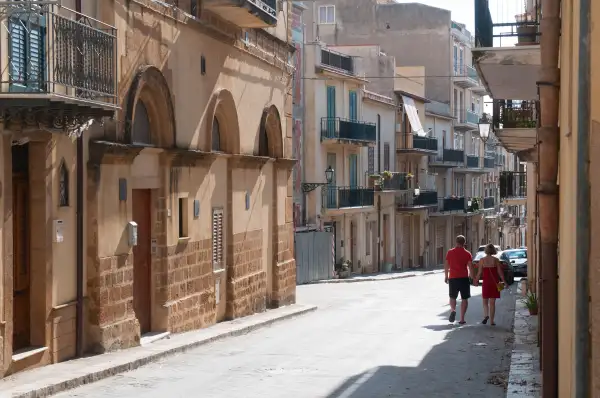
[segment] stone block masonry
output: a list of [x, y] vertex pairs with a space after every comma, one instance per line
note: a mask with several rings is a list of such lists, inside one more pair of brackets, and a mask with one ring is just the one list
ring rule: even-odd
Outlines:
[[273, 277], [274, 285], [272, 303], [272, 307], [278, 307], [295, 303], [296, 291], [296, 264], [293, 255], [293, 228], [288, 224], [278, 226], [275, 235], [277, 251], [275, 261], [275, 265], [273, 269]]
[[263, 266], [263, 230], [255, 230], [242, 233], [234, 234], [232, 242], [228, 243], [232, 246], [233, 259], [227, 261], [227, 318], [231, 319], [249, 315], [267, 310], [267, 273]]
[[210, 239], [194, 242], [167, 247], [167, 276], [168, 300], [165, 306], [168, 312], [168, 329], [172, 332], [182, 332], [205, 327], [216, 323], [216, 311], [215, 288], [211, 253], [212, 247]]

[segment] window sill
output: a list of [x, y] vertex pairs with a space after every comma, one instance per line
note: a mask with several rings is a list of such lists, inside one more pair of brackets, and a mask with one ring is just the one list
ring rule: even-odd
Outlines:
[[178, 243], [186, 243], [190, 241], [190, 237], [179, 237], [178, 239]]

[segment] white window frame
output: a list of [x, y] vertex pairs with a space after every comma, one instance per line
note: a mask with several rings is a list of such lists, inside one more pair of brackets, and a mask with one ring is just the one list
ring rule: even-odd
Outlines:
[[[336, 24], [335, 23], [335, 5], [320, 5], [318, 11], [318, 20], [320, 25]], [[325, 13], [325, 19], [324, 21], [321, 17], [321, 13], [323, 9]]]

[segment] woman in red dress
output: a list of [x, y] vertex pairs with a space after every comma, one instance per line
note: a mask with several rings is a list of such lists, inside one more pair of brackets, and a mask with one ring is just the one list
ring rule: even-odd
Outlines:
[[485, 249], [486, 256], [482, 258], [479, 262], [477, 277], [475, 279], [476, 285], [480, 279], [483, 278], [482, 289], [482, 293], [484, 316], [482, 324], [487, 324], [488, 320], [490, 320], [492, 326], [495, 326], [494, 317], [495, 319], [495, 303], [496, 299], [500, 298], [500, 291], [498, 288], [498, 283], [500, 280], [507, 286], [501, 264], [498, 258], [494, 257], [497, 252], [493, 244], [488, 244]]

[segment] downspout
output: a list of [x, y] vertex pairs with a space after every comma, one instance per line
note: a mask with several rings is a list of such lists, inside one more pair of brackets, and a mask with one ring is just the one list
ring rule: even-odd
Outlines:
[[[83, 131], [76, 139], [76, 353], [77, 357], [82, 357], [84, 353], [84, 294], [83, 290], [84, 286], [84, 271], [83, 252], [84, 242], [83, 238], [84, 228], [84, 169], [84, 158]], [[82, 10], [82, 0], [76, 0], [75, 5], [78, 21]], [[78, 51], [78, 63], [79, 67], [83, 67], [83, 60], [81, 55]], [[77, 37], [76, 40], [80, 41], [82, 37]]]
[[[377, 267], [376, 271], [379, 272], [381, 268], [381, 229], [382, 225], [381, 214], [381, 195], [377, 195], [377, 216], [378, 224], [377, 252]], [[382, 159], [381, 158], [381, 117], [378, 113], [377, 128], [377, 132], [378, 158], [378, 174], [380, 174], [382, 170], [381, 163]]]
[[540, 257], [542, 285], [541, 291], [542, 295], [540, 306], [542, 315], [541, 322], [541, 361], [544, 398], [553, 398], [558, 397], [558, 250], [558, 226], [559, 200], [557, 180], [558, 173], [559, 129], [559, 100], [560, 84], [559, 53], [561, 18], [560, 20], [561, 0], [541, 0], [542, 6], [541, 35], [541, 66], [539, 86], [540, 102], [540, 126], [538, 130], [539, 182], [537, 189], [539, 197], [540, 211], [540, 230], [541, 244]]
[[578, 214], [576, 221], [576, 239], [577, 245], [576, 256], [575, 327], [575, 397], [590, 397], [590, 368], [589, 364], [590, 342], [589, 292], [590, 248], [590, 216], [589, 154], [590, 116], [590, 102], [591, 98], [590, 89], [590, 24], [591, 0], [580, 0], [580, 13], [578, 90], [577, 155], [576, 199]]

